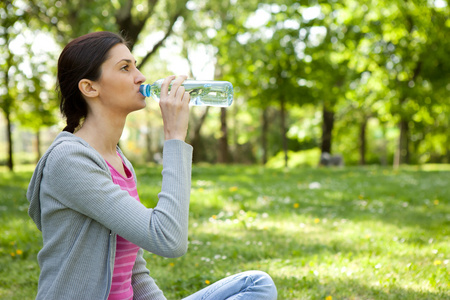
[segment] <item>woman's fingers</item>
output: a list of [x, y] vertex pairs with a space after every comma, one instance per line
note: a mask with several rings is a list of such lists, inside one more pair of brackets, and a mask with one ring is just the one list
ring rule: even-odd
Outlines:
[[[187, 132], [189, 117], [189, 108], [190, 94], [185, 92], [185, 88], [181, 85], [188, 76], [180, 76], [178, 77], [170, 76], [165, 79], [161, 88], [161, 98], [159, 103], [162, 115], [164, 126], [165, 139], [177, 139], [184, 140], [186, 136]], [[168, 90], [169, 85], [172, 81], [170, 92]]]
[[161, 91], [160, 98], [163, 99], [167, 98], [169, 93], [168, 94], [170, 84], [176, 77], [175, 75], [171, 75], [171, 76], [166, 77], [163, 82], [161, 86]]
[[[168, 98], [176, 99], [180, 101], [184, 98], [185, 89], [182, 85], [182, 84], [187, 78], [188, 77], [184, 75], [176, 77], [175, 75], [171, 75], [171, 76], [166, 77], [161, 86], [161, 92], [160, 101], [164, 101], [170, 99]], [[172, 83], [171, 87], [170, 83]]]
[[183, 102], [187, 102], [187, 104], [188, 106], [191, 98], [191, 97], [190, 93], [186, 92], [185, 92], [182, 99]]
[[173, 82], [170, 95], [172, 95], [176, 98], [181, 100], [182, 96], [182, 95], [185, 91], [185, 89], [182, 85], [183, 81], [187, 79], [187, 76], [183, 75], [182, 76], [178, 76]]
[[177, 88], [176, 93], [174, 97], [178, 100], [181, 101], [184, 95], [185, 91], [185, 90], [184, 86], [181, 86]]

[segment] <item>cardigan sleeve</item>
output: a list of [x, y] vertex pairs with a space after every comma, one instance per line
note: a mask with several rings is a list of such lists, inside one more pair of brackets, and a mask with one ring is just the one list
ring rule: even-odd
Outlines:
[[146, 267], [146, 262], [143, 256], [143, 251], [141, 247], [138, 252], [134, 266], [132, 270], [132, 284], [134, 296], [133, 299], [138, 300], [167, 300], [163, 293], [156, 284], [152, 277], [149, 276], [149, 271]]
[[162, 184], [161, 191], [158, 195], [159, 201], [155, 208], [147, 208], [113, 183], [109, 171], [105, 162], [99, 154], [83, 145], [76, 143], [63, 143], [55, 148], [49, 156], [46, 165], [48, 178], [40, 183], [49, 185], [46, 189], [49, 195], [71, 209], [87, 216], [128, 240], [146, 250], [165, 257], [177, 257], [185, 254], [187, 247], [187, 235], [191, 178], [192, 146], [178, 140], [170, 140], [165, 142], [163, 152], [163, 159]]

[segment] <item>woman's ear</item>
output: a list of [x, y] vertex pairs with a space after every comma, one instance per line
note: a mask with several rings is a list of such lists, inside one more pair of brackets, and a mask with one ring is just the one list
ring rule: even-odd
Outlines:
[[84, 96], [89, 98], [93, 98], [98, 96], [98, 91], [95, 85], [95, 82], [92, 81], [87, 79], [81, 79], [78, 84], [79, 89]]

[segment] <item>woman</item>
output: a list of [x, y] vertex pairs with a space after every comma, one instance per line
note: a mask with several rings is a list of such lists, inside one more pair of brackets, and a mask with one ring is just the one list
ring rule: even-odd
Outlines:
[[[132, 166], [117, 146], [128, 114], [145, 107], [145, 99], [139, 92], [140, 85], [146, 80], [136, 67], [136, 63], [125, 42], [121, 36], [108, 32], [95, 32], [75, 39], [64, 48], [58, 61], [58, 83], [61, 101], [60, 108], [68, 123], [38, 163], [28, 188], [27, 197], [30, 202], [29, 214], [43, 235], [43, 247], [37, 256], [41, 270], [37, 299], [166, 299], [149, 274], [143, 255], [143, 249], [165, 257], [180, 257], [187, 251], [188, 221], [191, 175], [192, 147], [184, 142], [187, 132], [189, 113], [189, 95], [181, 85], [186, 76], [168, 76], [162, 85], [160, 107], [164, 126], [163, 179], [158, 203], [155, 208], [147, 208], [140, 203], [136, 188], [136, 175]], [[185, 299], [276, 299], [276, 289], [270, 277], [263, 272], [251, 271], [226, 278]], [[172, 80], [173, 84], [169, 94], [168, 87]]]

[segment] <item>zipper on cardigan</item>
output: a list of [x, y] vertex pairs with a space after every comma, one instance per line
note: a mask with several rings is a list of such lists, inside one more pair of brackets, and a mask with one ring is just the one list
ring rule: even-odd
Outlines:
[[113, 271], [111, 269], [111, 250], [112, 246], [111, 244], [113, 241], [112, 237], [113, 237], [112, 231], [110, 229], [109, 237], [110, 235], [109, 242], [108, 252], [107, 269], [108, 282], [107, 289], [105, 299], [106, 300], [108, 299], [111, 288], [112, 282], [112, 273]]

